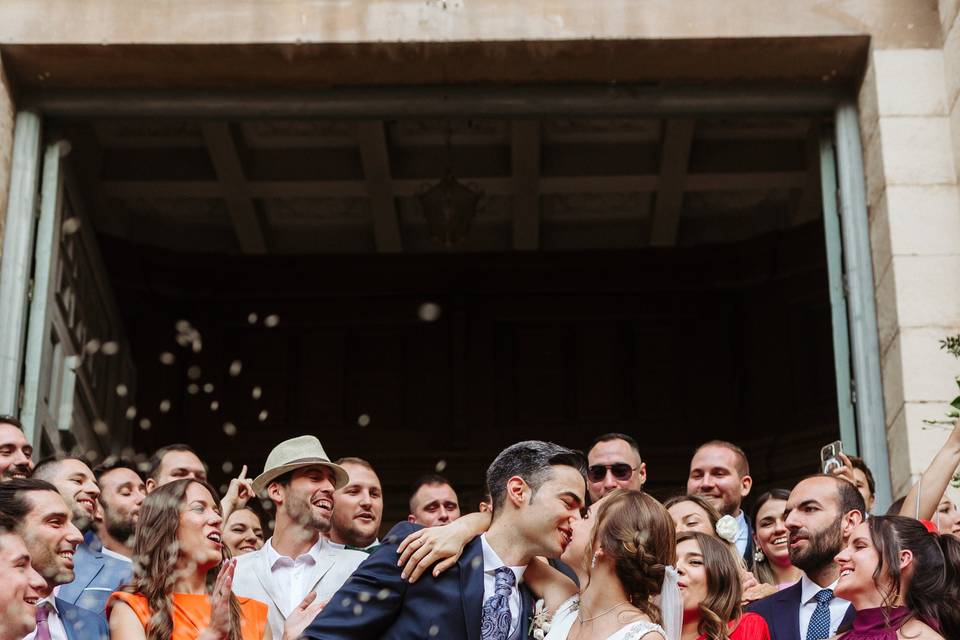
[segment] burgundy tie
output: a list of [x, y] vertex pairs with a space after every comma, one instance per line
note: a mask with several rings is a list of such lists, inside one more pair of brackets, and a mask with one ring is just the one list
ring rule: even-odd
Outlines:
[[48, 624], [48, 618], [51, 606], [49, 602], [39, 603], [36, 609], [36, 627], [35, 640], [51, 640], [51, 636]]

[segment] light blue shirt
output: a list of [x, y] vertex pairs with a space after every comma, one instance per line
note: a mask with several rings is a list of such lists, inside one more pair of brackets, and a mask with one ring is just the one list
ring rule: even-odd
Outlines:
[[740, 512], [736, 517], [737, 522], [739, 526], [739, 530], [735, 542], [736, 547], [741, 557], [746, 551], [750, 534], [748, 525], [742, 508]]

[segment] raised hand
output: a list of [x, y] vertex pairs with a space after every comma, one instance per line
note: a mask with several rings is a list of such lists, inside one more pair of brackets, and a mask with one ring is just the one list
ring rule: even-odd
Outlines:
[[198, 640], [228, 640], [230, 631], [231, 621], [230, 599], [232, 585], [236, 564], [236, 559], [232, 559], [223, 563], [210, 596], [211, 612], [209, 626], [198, 636]]
[[255, 492], [252, 485], [252, 481], [246, 477], [247, 470], [247, 466], [243, 465], [240, 474], [235, 478], [231, 479], [228, 489], [221, 502], [221, 513], [224, 523], [226, 522], [232, 512], [246, 506], [247, 502], [255, 496]]

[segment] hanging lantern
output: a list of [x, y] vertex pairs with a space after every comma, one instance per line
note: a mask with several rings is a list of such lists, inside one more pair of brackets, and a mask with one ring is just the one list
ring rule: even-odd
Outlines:
[[469, 186], [461, 182], [448, 172], [446, 176], [437, 183], [418, 194], [418, 197], [431, 239], [440, 246], [451, 247], [462, 243], [469, 235], [471, 224], [476, 214], [483, 193], [475, 187]]

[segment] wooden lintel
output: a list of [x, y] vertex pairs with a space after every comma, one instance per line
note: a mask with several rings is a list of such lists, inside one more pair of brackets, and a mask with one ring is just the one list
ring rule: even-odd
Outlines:
[[661, 151], [660, 179], [650, 231], [650, 244], [656, 246], [672, 246], [676, 244], [690, 152], [695, 124], [694, 118], [671, 118], [666, 120]]
[[806, 178], [802, 193], [796, 207], [791, 213], [790, 226], [798, 226], [821, 217], [822, 201], [821, 182], [820, 147], [820, 121], [814, 120], [810, 127], [805, 144], [805, 150]]
[[222, 196], [226, 202], [233, 226], [242, 252], [249, 254], [262, 254], [267, 252], [266, 238], [262, 222], [254, 201], [249, 192], [237, 149], [235, 137], [228, 123], [222, 122], [213, 122], [202, 125], [203, 136], [218, 178]]
[[378, 252], [402, 252], [402, 239], [400, 233], [398, 212], [396, 207], [384, 123], [380, 121], [364, 121], [357, 124], [356, 134], [361, 156], [367, 192], [371, 200], [375, 244]]
[[511, 126], [511, 157], [513, 188], [513, 248], [517, 250], [535, 250], [539, 248], [540, 232], [540, 189], [539, 185], [540, 163], [540, 121], [534, 119], [512, 121]]

